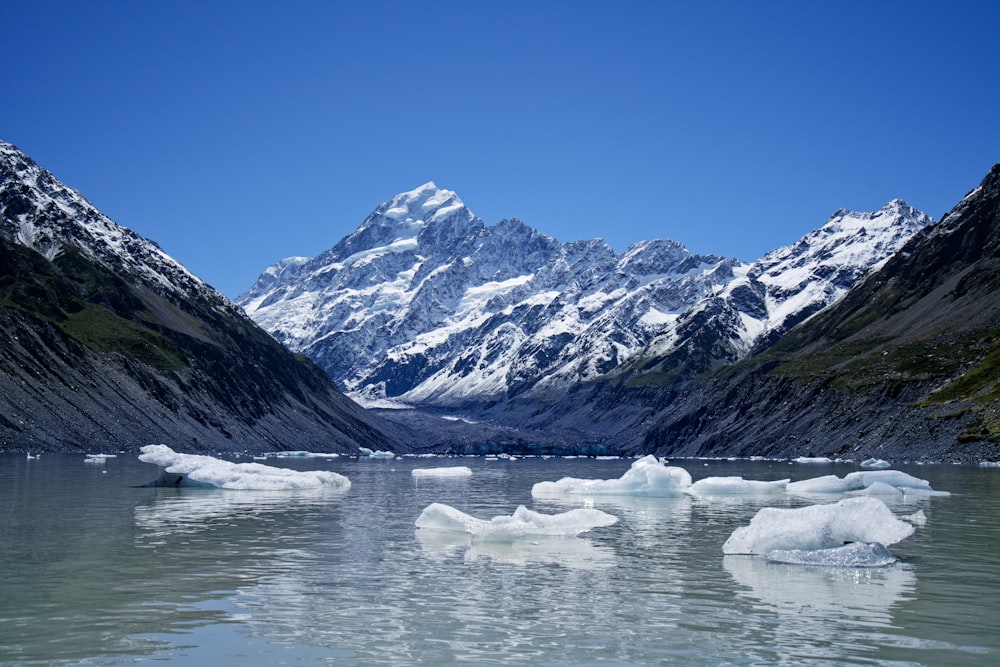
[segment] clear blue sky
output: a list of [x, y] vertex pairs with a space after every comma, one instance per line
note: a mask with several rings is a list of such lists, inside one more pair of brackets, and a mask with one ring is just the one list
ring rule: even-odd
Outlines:
[[478, 2], [290, 1], [35, 1], [6, 3], [0, 11], [4, 51], [0, 138], [15, 144], [118, 222], [152, 239], [203, 279], [233, 298], [249, 286], [264, 267], [288, 255], [316, 255], [352, 232], [380, 202], [429, 180], [454, 191], [489, 225], [513, 216], [563, 241], [604, 237], [617, 251], [638, 240], [667, 237], [695, 250], [752, 259], [819, 226], [837, 209], [874, 210], [896, 196], [939, 219], [1000, 160], [1000, 3], [988, 1], [686, 2], [529, 1]]

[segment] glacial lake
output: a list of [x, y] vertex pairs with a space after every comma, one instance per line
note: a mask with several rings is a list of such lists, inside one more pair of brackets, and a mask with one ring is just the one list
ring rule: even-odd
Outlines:
[[[617, 479], [630, 467], [631, 460], [435, 458], [369, 459], [279, 458], [266, 463], [301, 470], [333, 470], [353, 482], [346, 492], [270, 492], [138, 487], [157, 478], [158, 468], [127, 454], [88, 464], [83, 456], [44, 454], [37, 459], [0, 454], [0, 665], [215, 665], [793, 665], [992, 666], [1000, 664], [1000, 469], [949, 465], [895, 466], [952, 495], [908, 497], [887, 502], [899, 516], [923, 510], [927, 520], [911, 537], [890, 547], [900, 562], [881, 568], [834, 568], [771, 563], [759, 557], [723, 555], [723, 542], [765, 506], [794, 507], [826, 501], [789, 495], [701, 499], [594, 498], [592, 506], [619, 517], [619, 523], [573, 537], [490, 544], [415, 529], [414, 521], [429, 503], [444, 503], [482, 519], [511, 514], [519, 505], [550, 514], [583, 506], [583, 499], [531, 498], [532, 484], [567, 477]], [[675, 460], [695, 477], [738, 475], [754, 480], [801, 479], [857, 471], [856, 464]], [[462, 465], [473, 469], [466, 478], [415, 478], [412, 469]]]

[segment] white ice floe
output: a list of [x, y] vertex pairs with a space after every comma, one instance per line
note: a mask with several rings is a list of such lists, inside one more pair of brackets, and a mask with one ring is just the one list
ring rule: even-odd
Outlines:
[[565, 477], [555, 482], [547, 481], [536, 483], [532, 489], [532, 496], [563, 495], [604, 495], [666, 497], [682, 496], [692, 484], [692, 478], [686, 470], [680, 467], [666, 466], [653, 455], [649, 455], [635, 461], [628, 470], [618, 479], [606, 480]]
[[831, 463], [832, 461], [829, 457], [813, 457], [803, 456], [793, 459], [794, 462], [799, 463], [811, 464], [812, 463]]
[[870, 458], [864, 461], [860, 465], [864, 468], [870, 468], [883, 469], [891, 467], [891, 464], [887, 461], [883, 459]]
[[787, 492], [795, 494], [844, 494], [854, 492], [863, 492], [876, 483], [888, 485], [909, 494], [940, 495], [951, 495], [946, 492], [933, 490], [929, 482], [898, 470], [871, 470], [850, 473], [841, 478], [834, 475], [829, 475], [792, 482], [787, 485]]
[[790, 479], [763, 481], [747, 480], [737, 476], [728, 477], [709, 477], [696, 481], [685, 491], [692, 496], [751, 495], [784, 494]]
[[332, 471], [297, 471], [254, 463], [233, 463], [208, 456], [177, 453], [166, 445], [148, 445], [141, 448], [139, 460], [160, 466], [162, 470], [157, 485], [166, 486], [194, 486], [254, 490], [278, 490], [324, 488], [345, 490], [350, 487], [350, 481], [344, 476]]
[[879, 499], [872, 497], [857, 497], [845, 499], [833, 504], [815, 505], [793, 509], [768, 507], [761, 509], [747, 526], [737, 528], [722, 546], [724, 554], [745, 554], [764, 555], [775, 550], [813, 550], [839, 547], [849, 542], [877, 542], [888, 545], [901, 541], [914, 533], [914, 526], [901, 520]]
[[472, 471], [469, 467], [463, 466], [453, 466], [451, 467], [421, 468], [414, 468], [411, 473], [413, 477], [457, 478], [462, 478], [472, 476]]
[[553, 515], [542, 514], [528, 509], [522, 505], [510, 516], [498, 516], [488, 520], [479, 519], [445, 504], [434, 503], [425, 508], [414, 524], [419, 528], [470, 534], [474, 538], [483, 540], [500, 541], [517, 539], [526, 536], [571, 537], [598, 527], [608, 526], [617, 522], [619, 518], [596, 509], [576, 509]]
[[380, 450], [376, 451], [361, 446], [360, 451], [361, 457], [372, 458], [382, 458], [391, 459], [395, 458], [395, 454], [393, 452]]
[[877, 542], [855, 542], [843, 546], [826, 549], [808, 550], [797, 549], [785, 550], [772, 550], [766, 554], [767, 561], [803, 565], [812, 565], [830, 567], [883, 567], [894, 563], [898, 560], [888, 549], [885, 545]]

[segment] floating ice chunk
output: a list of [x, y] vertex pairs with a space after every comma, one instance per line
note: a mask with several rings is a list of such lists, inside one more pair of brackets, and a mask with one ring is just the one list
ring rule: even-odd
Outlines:
[[628, 470], [618, 479], [606, 480], [565, 477], [555, 482], [547, 481], [536, 483], [532, 489], [532, 496], [557, 495], [612, 495], [662, 497], [673, 497], [683, 495], [692, 483], [690, 474], [683, 468], [665, 465], [652, 454], [635, 461]]
[[488, 521], [476, 518], [445, 504], [433, 503], [423, 510], [415, 524], [418, 528], [467, 533], [478, 539], [498, 541], [511, 540], [530, 535], [535, 536], [570, 537], [594, 528], [612, 525], [618, 521], [617, 517], [595, 509], [576, 509], [553, 515], [548, 515], [528, 510], [523, 504], [510, 516], [497, 516]]
[[101, 456], [89, 455], [84, 459], [84, 463], [98, 464], [102, 465], [106, 463], [106, 458]]
[[881, 481], [876, 481], [862, 490], [850, 492], [855, 495], [884, 496], [898, 497], [902, 495], [902, 491], [896, 487]]
[[767, 553], [767, 560], [774, 562], [803, 565], [811, 565], [831, 567], [883, 567], [894, 563], [898, 560], [888, 549], [885, 545], [877, 542], [857, 542], [834, 548], [813, 550], [774, 550]]
[[763, 555], [775, 550], [812, 550], [838, 547], [850, 542], [878, 542], [887, 545], [901, 541], [914, 532], [914, 527], [896, 517], [881, 500], [871, 497], [856, 497], [842, 500], [834, 504], [816, 505], [793, 509], [779, 508], [762, 508], [747, 526], [737, 528], [722, 546], [724, 554], [750, 554]]
[[332, 471], [298, 471], [274, 467], [256, 463], [233, 463], [208, 456], [176, 453], [167, 445], [147, 445], [141, 448], [139, 460], [162, 467], [161, 477], [156, 484], [162, 486], [191, 486], [214, 487], [229, 489], [276, 490], [317, 488], [346, 489], [350, 487], [350, 481], [344, 476]]
[[883, 469], [891, 467], [891, 465], [888, 461], [881, 459], [871, 458], [864, 461], [859, 465], [864, 468], [872, 468]]
[[834, 475], [829, 475], [788, 483], [787, 488], [788, 493], [807, 494], [832, 494], [862, 491], [876, 483], [883, 483], [902, 490], [906, 493], [922, 493], [934, 495], [949, 495], [948, 493], [933, 490], [929, 482], [898, 470], [871, 470], [850, 473], [841, 478]]
[[472, 470], [465, 466], [455, 466], [451, 467], [423, 468], [414, 468], [411, 473], [413, 477], [430, 477], [449, 478], [468, 477], [472, 475]]
[[395, 453], [388, 451], [375, 451], [361, 446], [360, 451], [361, 457], [376, 458], [383, 458], [390, 459], [395, 458]]
[[915, 525], [920, 526], [926, 525], [927, 521], [926, 513], [921, 509], [912, 514], [908, 515], [901, 516], [900, 518], [911, 523]]
[[696, 481], [687, 489], [687, 493], [694, 496], [742, 495], [780, 494], [785, 492], [789, 480], [763, 481], [745, 480], [741, 477], [735, 476], [728, 477], [709, 477]]
[[832, 463], [831, 459], [827, 457], [811, 457], [804, 456], [793, 459], [794, 462], [799, 463]]

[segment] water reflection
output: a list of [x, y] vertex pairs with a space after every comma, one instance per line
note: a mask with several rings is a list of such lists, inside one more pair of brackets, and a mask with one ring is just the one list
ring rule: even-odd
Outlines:
[[735, 590], [738, 596], [750, 598], [765, 605], [770, 610], [780, 615], [830, 617], [843, 618], [846, 611], [888, 624], [891, 618], [890, 608], [914, 595], [917, 581], [912, 569], [904, 564], [878, 568], [837, 568], [773, 563], [759, 557], [728, 555], [723, 558], [724, 569], [743, 588]]
[[423, 551], [427, 556], [440, 560], [451, 558], [460, 553], [464, 561], [471, 562], [484, 558], [497, 562], [517, 565], [538, 564], [552, 564], [577, 569], [595, 570], [613, 567], [617, 564], [615, 552], [611, 548], [595, 545], [585, 539], [577, 537], [536, 537], [518, 539], [508, 542], [475, 541], [471, 536], [453, 532], [417, 529], [415, 533]]

